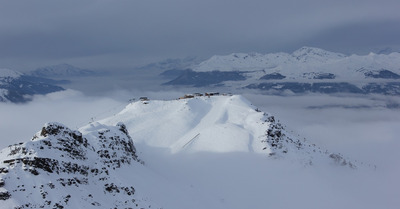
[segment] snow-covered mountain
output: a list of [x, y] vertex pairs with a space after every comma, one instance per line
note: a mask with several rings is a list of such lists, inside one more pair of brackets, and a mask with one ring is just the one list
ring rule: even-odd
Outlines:
[[[194, 67], [194, 70], [199, 72], [214, 71], [244, 71], [263, 70], [277, 68], [279, 65], [287, 68], [294, 67], [291, 65], [305, 65], [304, 67], [316, 66], [334, 62], [342, 59], [346, 57], [344, 54], [329, 52], [321, 49], [308, 47], [304, 47], [295, 51], [291, 54], [285, 53], [274, 53], [266, 54], [252, 53], [248, 54], [244, 53], [235, 53], [224, 56], [220, 56], [216, 55]], [[292, 69], [288, 69], [286, 70], [292, 71]], [[293, 74], [297, 72], [289, 72]], [[300, 71], [300, 68], [295, 71]]]
[[[174, 179], [164, 173], [159, 173], [156, 166], [171, 167], [166, 170], [176, 172], [173, 164], [155, 163], [152, 156], [158, 156], [160, 152], [179, 157], [185, 158], [194, 169], [198, 166], [205, 166], [205, 170], [214, 168], [197, 162], [200, 158], [192, 157], [202, 153], [202, 157], [215, 154], [229, 154], [229, 161], [243, 161], [243, 155], [254, 156], [266, 162], [271, 161], [307, 166], [318, 166], [331, 165], [350, 168], [358, 168], [357, 164], [336, 153], [331, 153], [294, 136], [270, 114], [262, 112], [242, 96], [234, 95], [218, 95], [197, 97], [167, 101], [142, 100], [129, 104], [126, 108], [116, 115], [98, 122], [94, 122], [74, 131], [59, 123], [48, 123], [27, 142], [8, 146], [0, 151], [0, 205], [4, 208], [165, 208], [184, 208], [232, 208], [231, 204], [221, 206], [221, 200], [214, 196], [215, 191], [193, 187], [202, 183], [191, 181], [188, 189], [185, 181]], [[260, 173], [256, 181], [265, 182], [264, 174]], [[234, 200], [244, 206], [250, 203], [240, 199]], [[264, 163], [255, 162], [254, 167], [269, 165]], [[251, 193], [242, 195], [244, 199], [250, 198]], [[246, 172], [234, 167], [235, 172]], [[231, 171], [227, 169], [226, 174], [221, 174], [222, 178]], [[138, 143], [142, 149], [136, 150]], [[243, 208], [233, 203], [235, 208]], [[150, 166], [144, 163], [150, 160]], [[240, 192], [240, 187], [235, 189]]]
[[18, 103], [25, 102], [30, 100], [30, 98], [26, 96], [31, 96], [37, 94], [46, 94], [58, 91], [64, 90], [63, 88], [55, 85], [60, 82], [66, 82], [64, 81], [57, 81], [38, 77], [28, 76], [19, 72], [8, 69], [0, 69], [0, 102], [11, 102]]
[[400, 72], [400, 53], [392, 53], [388, 55], [371, 53], [363, 56], [357, 55], [347, 56], [343, 54], [331, 52], [316, 48], [304, 47], [290, 54], [286, 53], [256, 54], [258, 53], [250, 54], [236, 53], [225, 56], [213, 56], [192, 69], [197, 72], [218, 71], [265, 71], [265, 74], [272, 73], [279, 73], [285, 76], [287, 80], [302, 79], [318, 79], [314, 75], [318, 73], [330, 73], [334, 74], [336, 79], [345, 80], [366, 79], [370, 78], [365, 73], [377, 71], [383, 69], [399, 74]]
[[151, 208], [157, 208], [157, 206], [145, 200], [135, 188], [135, 178], [125, 178], [130, 173], [138, 172], [143, 168], [142, 161], [138, 159], [134, 145], [124, 125], [120, 123], [115, 126], [107, 126], [96, 123], [84, 127], [79, 131], [74, 131], [58, 123], [48, 123], [28, 142], [12, 145], [0, 151], [0, 200], [1, 208]]
[[136, 142], [148, 146], [167, 149], [174, 153], [181, 153], [211, 152], [220, 153], [246, 152], [263, 154], [272, 158], [281, 158], [299, 162], [305, 165], [322, 164], [337, 164], [356, 168], [355, 164], [345, 159], [340, 155], [328, 152], [295, 137], [290, 132], [286, 131], [284, 126], [271, 115], [261, 111], [242, 96], [236, 95], [223, 95], [219, 96], [198, 96], [191, 98], [168, 101], [140, 101], [129, 104], [123, 111], [112, 117], [99, 121], [105, 124], [114, 124], [120, 121], [124, 123]]
[[39, 77], [54, 78], [64, 78], [69, 77], [86, 76], [90, 76], [95, 74], [95, 72], [90, 70], [84, 69], [79, 68], [68, 64], [58, 64], [60, 65], [56, 65], [39, 68], [30, 72], [30, 75]]
[[393, 95], [400, 95], [400, 53], [395, 52], [387, 55], [383, 54], [353, 55], [348, 56], [343, 54], [331, 52], [316, 48], [308, 47], [304, 47], [290, 54], [286, 53], [278, 53], [262, 54], [254, 53], [248, 54], [242, 53], [238, 53], [222, 56], [214, 56], [194, 67], [189, 71], [184, 72], [180, 76], [166, 84], [170, 85], [217, 86], [224, 86], [238, 89], [243, 88], [257, 89], [263, 91], [277, 92], [290, 91], [296, 93], [316, 92], [325, 93], [377, 93]]

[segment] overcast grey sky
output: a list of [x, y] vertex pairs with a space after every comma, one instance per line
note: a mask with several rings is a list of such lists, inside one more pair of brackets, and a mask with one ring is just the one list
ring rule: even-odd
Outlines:
[[10, 1], [0, 0], [0, 67], [6, 67], [17, 70], [21, 70], [65, 62], [88, 68], [123, 68], [161, 59], [190, 56], [198, 56], [206, 58], [215, 54], [226, 54], [236, 52], [258, 52], [262, 53], [282, 51], [291, 52], [303, 46], [312, 46], [345, 53], [358, 53], [373, 49], [387, 47], [400, 48], [400, 2], [396, 0], [235, 0], [203, 0], [199, 1], [187, 0], [79, 0], [57, 1], [51, 0], [29, 1]]

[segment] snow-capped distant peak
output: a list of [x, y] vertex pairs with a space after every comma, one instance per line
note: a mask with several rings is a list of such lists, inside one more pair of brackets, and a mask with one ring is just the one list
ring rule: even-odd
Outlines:
[[269, 69], [281, 66], [298, 66], [299, 64], [304, 65], [318, 65], [327, 63], [341, 59], [346, 58], [346, 55], [339, 53], [330, 52], [322, 49], [310, 47], [303, 47], [290, 54], [281, 52], [277, 53], [260, 54], [258, 53], [233, 53], [229, 55], [216, 55], [194, 67], [194, 71], [200, 71], [204, 72], [209, 71], [253, 71]]
[[324, 50], [319, 48], [309, 47], [303, 47], [297, 50], [292, 53], [292, 56], [299, 60], [307, 61], [305, 60], [310, 57], [317, 58], [323, 58], [327, 60], [332, 59], [340, 59], [346, 57], [346, 55], [340, 53], [336, 53]]
[[12, 70], [8, 69], [0, 68], [0, 78], [11, 78], [15, 79], [20, 77], [22, 74], [22, 73]]

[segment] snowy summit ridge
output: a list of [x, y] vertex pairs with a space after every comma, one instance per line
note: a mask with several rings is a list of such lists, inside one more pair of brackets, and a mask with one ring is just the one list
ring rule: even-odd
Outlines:
[[261, 111], [241, 95], [225, 95], [203, 96], [167, 101], [138, 101], [130, 104], [117, 115], [100, 121], [101, 123], [112, 124], [121, 121], [125, 124], [130, 133], [134, 136], [135, 142], [149, 146], [169, 149], [173, 153], [182, 152], [186, 153], [201, 152], [215, 152], [219, 153], [238, 152], [246, 152], [264, 154], [269, 157], [289, 159], [307, 165], [318, 163], [336, 163], [356, 168], [356, 165], [346, 161], [342, 156], [322, 150], [316, 146], [295, 137], [278, 121], [271, 115]]

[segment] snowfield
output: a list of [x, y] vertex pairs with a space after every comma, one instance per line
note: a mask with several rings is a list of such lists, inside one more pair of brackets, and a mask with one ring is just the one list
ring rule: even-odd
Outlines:
[[199, 97], [191, 99], [187, 99], [171, 101], [150, 101], [145, 103], [141, 102], [136, 102], [129, 105], [121, 112], [114, 117], [100, 121], [109, 124], [118, 121], [123, 121], [127, 126], [130, 132], [134, 134], [135, 142], [141, 143], [145, 143], [150, 146], [166, 148], [170, 149], [172, 153], [183, 151], [192, 152], [204, 151], [213, 152], [248, 152], [253, 151], [261, 154], [263, 147], [259, 140], [255, 140], [265, 135], [263, 127], [267, 127], [259, 120], [263, 117], [263, 113], [255, 111], [255, 107], [253, 107], [242, 97], [238, 96], [226, 97], [223, 96], [219, 97]]
[[219, 95], [217, 96], [200, 96], [192, 98], [180, 99], [169, 101], [152, 100], [148, 101], [138, 101], [130, 104], [118, 114], [100, 121], [100, 122], [108, 125], [123, 122], [133, 137], [135, 143], [151, 147], [166, 149], [171, 153], [195, 153], [199, 152], [216, 153], [239, 153], [239, 152], [260, 154], [274, 158], [281, 158], [307, 165], [322, 164], [337, 164], [357, 168], [356, 162], [352, 162], [340, 155], [323, 150], [314, 144], [310, 144], [304, 140], [292, 135], [285, 127], [271, 115], [261, 111], [241, 95]]

